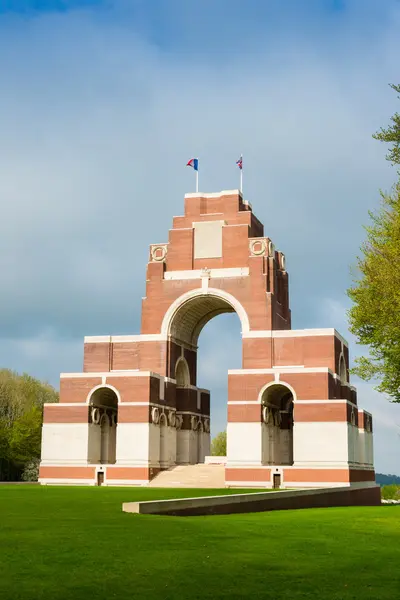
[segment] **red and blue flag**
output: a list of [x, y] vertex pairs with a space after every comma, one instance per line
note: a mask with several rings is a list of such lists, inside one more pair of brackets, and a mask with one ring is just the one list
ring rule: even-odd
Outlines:
[[198, 171], [199, 161], [197, 158], [194, 158], [189, 160], [186, 166], [192, 167], [195, 171]]

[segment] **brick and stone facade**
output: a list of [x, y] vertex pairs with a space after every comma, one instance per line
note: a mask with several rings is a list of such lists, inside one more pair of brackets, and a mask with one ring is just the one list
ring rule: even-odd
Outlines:
[[242, 369], [229, 371], [226, 484], [231, 486], [290, 487], [356, 486], [374, 481], [371, 415], [358, 408], [356, 390], [349, 382], [349, 355], [347, 343], [334, 329], [291, 330], [288, 277], [284, 254], [276, 250], [251, 208], [238, 191], [227, 191], [215, 194], [186, 194], [184, 216], [174, 218], [167, 242], [151, 245], [146, 277], [146, 294], [142, 306], [141, 335], [85, 337], [83, 373], [61, 373], [59, 405], [45, 405], [40, 483], [95, 484], [100, 481], [107, 485], [146, 485], [159, 471], [175, 465], [202, 462], [210, 450], [210, 393], [197, 386], [197, 346], [199, 334], [206, 323], [218, 314], [235, 311], [241, 321], [242, 347]]

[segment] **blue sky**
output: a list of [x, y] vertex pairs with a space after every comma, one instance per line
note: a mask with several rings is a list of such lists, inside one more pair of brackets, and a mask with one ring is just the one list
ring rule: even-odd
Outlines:
[[[209, 192], [238, 187], [237, 155], [244, 153], [244, 192], [277, 247], [286, 253], [290, 276], [293, 328], [335, 327], [350, 339], [353, 355], [361, 352], [347, 332], [346, 311], [349, 305], [345, 294], [370, 210], [378, 205], [380, 188], [391, 189], [395, 171], [385, 162], [385, 148], [370, 137], [398, 108], [398, 100], [387, 84], [398, 81], [400, 6], [398, 1], [352, 0], [269, 0], [261, 1], [205, 0], [196, 3], [182, 0], [121, 0], [60, 2], [0, 0], [0, 200], [3, 210], [0, 226], [0, 265], [3, 276], [0, 298], [0, 364], [50, 380], [57, 386], [59, 372], [81, 369], [83, 335], [138, 333], [149, 243], [167, 241], [173, 215], [182, 214], [184, 193], [193, 190], [193, 178], [184, 165], [195, 154], [200, 158], [200, 189]], [[200, 337], [201, 383], [212, 390], [214, 431], [225, 427], [226, 369], [240, 367], [240, 334], [236, 316], [224, 315], [209, 323]], [[359, 401], [375, 415], [377, 469], [398, 472], [400, 410], [374, 391], [372, 385], [359, 382]]]

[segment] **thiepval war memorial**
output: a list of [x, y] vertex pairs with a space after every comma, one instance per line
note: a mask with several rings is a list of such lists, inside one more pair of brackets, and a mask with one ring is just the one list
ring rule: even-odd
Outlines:
[[228, 394], [227, 455], [217, 467], [224, 470], [224, 485], [235, 487], [282, 488], [373, 487], [375, 479], [373, 460], [373, 425], [371, 415], [358, 406], [356, 389], [349, 382], [349, 350], [345, 339], [332, 328], [295, 330], [291, 328], [289, 282], [284, 253], [277, 250], [239, 190], [216, 193], [186, 193], [183, 216], [174, 217], [166, 242], [150, 245], [146, 276], [146, 294], [142, 301], [141, 333], [137, 335], [102, 335], [84, 338], [83, 372], [61, 374], [59, 404], [45, 404], [40, 475], [41, 484], [126, 485], [147, 485], [165, 472], [210, 461], [210, 391], [198, 387], [196, 373], [198, 338], [206, 323], [221, 313], [236, 312], [241, 324], [242, 346], [242, 368], [228, 371]]

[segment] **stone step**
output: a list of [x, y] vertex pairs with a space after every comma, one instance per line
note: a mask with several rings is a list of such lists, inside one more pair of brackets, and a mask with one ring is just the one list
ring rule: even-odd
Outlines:
[[161, 472], [149, 484], [150, 487], [177, 487], [210, 488], [221, 488], [225, 487], [225, 470], [223, 465], [211, 465], [198, 464], [194, 465], [180, 465]]

